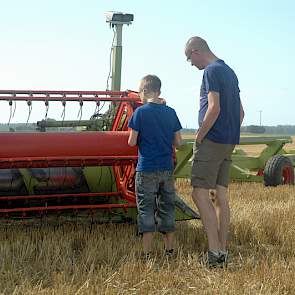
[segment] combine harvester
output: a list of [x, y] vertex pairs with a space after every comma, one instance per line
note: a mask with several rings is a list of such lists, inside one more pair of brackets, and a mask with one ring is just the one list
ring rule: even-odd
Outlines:
[[[133, 20], [133, 15], [118, 13], [108, 13], [107, 20], [116, 31], [112, 51], [112, 91], [48, 91], [0, 90], [0, 101], [7, 101], [13, 114], [12, 105], [19, 101], [26, 101], [30, 111], [34, 102], [43, 101], [47, 119], [48, 107], [54, 100], [62, 103], [64, 113], [68, 102], [79, 102], [81, 113], [84, 103], [92, 102], [96, 103], [96, 110], [90, 120], [58, 121], [45, 119], [37, 123], [37, 130], [33, 132], [0, 132], [0, 219], [6, 220], [48, 216], [57, 217], [87, 217], [99, 222], [136, 222], [137, 215], [134, 180], [138, 149], [127, 146], [128, 130], [128, 121], [134, 111], [141, 104], [137, 92], [121, 91], [122, 30], [123, 24], [130, 24]], [[283, 184], [294, 184], [295, 153], [287, 153], [282, 149], [286, 143], [291, 142], [291, 138], [255, 137], [241, 138], [241, 144], [263, 144], [267, 146], [259, 156], [251, 157], [237, 148], [233, 154], [233, 162], [231, 172], [232, 179], [239, 181], [264, 181], [265, 185], [272, 186]], [[174, 174], [176, 178], [190, 178], [191, 170], [192, 142], [188, 141], [176, 151], [176, 164]], [[176, 220], [185, 220], [199, 217], [199, 215], [186, 205], [178, 196], [176, 202]]]
[[[137, 159], [137, 148], [128, 146], [128, 121], [134, 111], [141, 103], [137, 93], [129, 91], [120, 91], [121, 75], [122, 43], [122, 28], [124, 24], [131, 24], [134, 15], [111, 12], [107, 14], [107, 21], [116, 31], [112, 51], [113, 58], [112, 77], [112, 91], [37, 91], [15, 90], [0, 90], [0, 100], [8, 102], [10, 107], [10, 121], [13, 111], [13, 105], [20, 101], [26, 101], [29, 108], [29, 115], [35, 101], [44, 102], [47, 116], [49, 106], [54, 100], [62, 103], [64, 115], [67, 102], [79, 102], [81, 113], [83, 104], [87, 102], [95, 102], [96, 110], [91, 120], [64, 121], [44, 120], [37, 123], [38, 129], [33, 132], [0, 132], [0, 218], [4, 220], [34, 218], [46, 216], [57, 217], [87, 217], [99, 222], [136, 222], [137, 215], [134, 178]], [[176, 202], [176, 220], [182, 220], [198, 218], [198, 214], [188, 207], [178, 196]], [[54, 131], [49, 127], [62, 127]], [[70, 131], [66, 131], [67, 127], [71, 127]]]

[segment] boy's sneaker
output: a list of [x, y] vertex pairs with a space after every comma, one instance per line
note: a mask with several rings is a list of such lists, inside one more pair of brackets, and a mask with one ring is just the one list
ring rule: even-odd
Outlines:
[[221, 264], [222, 262], [225, 267], [227, 265], [228, 255], [228, 251], [219, 251], [219, 261]]
[[225, 267], [227, 262], [228, 252], [222, 251], [217, 252], [211, 251], [209, 250], [207, 254], [207, 266], [210, 268], [221, 268]]
[[174, 249], [169, 249], [171, 250], [165, 250], [165, 257], [169, 259], [173, 258], [174, 256]]
[[141, 252], [139, 256], [140, 260], [145, 261], [147, 261], [151, 259], [151, 252], [145, 253], [146, 252]]

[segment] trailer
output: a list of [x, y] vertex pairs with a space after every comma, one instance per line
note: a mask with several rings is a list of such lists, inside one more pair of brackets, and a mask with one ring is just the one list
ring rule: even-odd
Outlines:
[[[286, 151], [284, 148], [285, 144], [292, 143], [292, 138], [287, 136], [270, 136], [266, 137], [248, 136], [242, 136], [240, 139], [240, 143], [233, 152], [232, 157], [232, 163], [230, 172], [231, 180], [233, 181], [250, 182], [263, 182], [266, 186], [289, 185], [294, 185], [295, 151]], [[175, 169], [175, 177], [180, 178], [190, 178], [191, 174], [191, 165], [193, 149], [193, 140], [186, 140], [185, 144], [179, 148], [176, 154], [177, 158], [177, 165]], [[266, 145], [259, 155], [252, 156], [248, 155], [241, 147], [244, 145]]]

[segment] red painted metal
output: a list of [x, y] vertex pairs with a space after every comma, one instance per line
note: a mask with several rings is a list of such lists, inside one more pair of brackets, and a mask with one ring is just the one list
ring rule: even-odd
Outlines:
[[[76, 213], [80, 210], [94, 210], [98, 209], [109, 210], [116, 208], [127, 209], [136, 207], [135, 188], [134, 183], [135, 167], [137, 159], [137, 147], [128, 147], [127, 140], [129, 135], [128, 128], [128, 121], [136, 107], [141, 104], [137, 93], [129, 91], [122, 92], [104, 91], [64, 91], [0, 90], [0, 100], [15, 101], [50, 101], [108, 101], [118, 105], [117, 112], [112, 127], [112, 131], [70, 132], [55, 132], [45, 133], [41, 132], [21, 133], [0, 133], [0, 169], [23, 168], [73, 167], [100, 166], [111, 166], [115, 179], [117, 192], [77, 193], [62, 193], [10, 196], [0, 196], [0, 216], [7, 218], [11, 215], [25, 218], [36, 212], [42, 214], [53, 211], [57, 214], [65, 210], [71, 210]], [[59, 202], [71, 198], [78, 200], [89, 198], [99, 200], [103, 197], [112, 197], [120, 199], [127, 203], [85, 204], [76, 203], [59, 205]], [[56, 199], [56, 204], [48, 206], [46, 202]], [[31, 202], [40, 201], [44, 206], [30, 204]]]
[[112, 156], [107, 157], [101, 156], [100, 158], [94, 157], [73, 157], [69, 158], [59, 157], [30, 158], [0, 158], [0, 169], [26, 168], [40, 168], [63, 167], [71, 167], [104, 166], [129, 165], [137, 160], [137, 156], [133, 156], [118, 156], [115, 160]]
[[41, 90], [0, 90], [0, 100], [4, 100], [11, 101], [9, 100], [18, 101], [102, 101], [123, 102], [121, 101], [138, 102], [139, 99], [135, 92], [131, 92], [125, 91], [126, 92], [118, 91], [63, 91]]
[[53, 194], [37, 195], [33, 195], [13, 196], [1, 196], [0, 198], [0, 202], [5, 201], [27, 200], [37, 199], [41, 199], [60, 198], [68, 198], [73, 197], [77, 198], [96, 197], [120, 197], [122, 193], [116, 192], [101, 192], [99, 193], [85, 193], [65, 194], [61, 194], [63, 193], [57, 194]]
[[122, 102], [119, 107], [117, 111], [117, 115], [115, 118], [112, 126], [112, 130], [122, 131], [123, 130], [127, 130], [128, 128], [128, 121], [132, 114], [134, 109], [133, 110], [133, 106], [131, 104], [126, 102]]
[[38, 158], [63, 157], [67, 158], [90, 157], [94, 157], [98, 159], [111, 157], [115, 159], [120, 157], [125, 158], [132, 157], [137, 155], [137, 149], [133, 147], [128, 146], [127, 142], [128, 140], [129, 132], [123, 131], [118, 132], [110, 131], [100, 132], [92, 131], [90, 132], [54, 132], [17, 133], [0, 133], [0, 158], [19, 158], [29, 159]]
[[108, 131], [104, 132], [72, 132], [68, 133], [64, 132], [56, 133], [0, 133], [0, 142], [5, 143], [0, 145], [0, 168], [25, 168], [70, 167], [77, 167], [109, 165], [128, 164], [137, 160], [137, 149], [134, 147], [130, 147], [127, 143], [129, 132], [125, 131], [120, 132], [116, 131]]
[[23, 208], [2, 209], [0, 209], [0, 214], [14, 213], [23, 212], [35, 212], [46, 211], [69, 210], [96, 209], [100, 209], [125, 208], [136, 208], [136, 204], [134, 203], [127, 203], [125, 204], [109, 204], [89, 205], [78, 205], [58, 206], [37, 207]]
[[282, 172], [283, 184], [291, 184], [292, 182], [292, 174], [291, 170], [292, 168], [287, 166], [285, 168], [284, 166]]

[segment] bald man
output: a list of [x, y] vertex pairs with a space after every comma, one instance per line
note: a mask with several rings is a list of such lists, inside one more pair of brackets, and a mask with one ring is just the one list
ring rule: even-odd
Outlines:
[[[228, 255], [227, 246], [227, 242], [230, 218], [230, 211], [228, 203], [227, 189], [229, 181], [229, 171], [231, 163], [231, 154], [236, 144], [239, 144], [240, 130], [240, 126], [244, 117], [244, 112], [240, 99], [238, 81], [237, 77], [233, 70], [222, 60], [213, 54], [205, 40], [195, 36], [188, 40], [185, 47], [185, 54], [188, 61], [200, 70], [204, 70], [202, 83], [200, 91], [199, 128], [196, 134], [193, 156], [193, 161], [191, 183], [193, 187], [192, 196], [194, 202], [198, 208], [200, 213], [202, 222], [208, 238], [208, 248], [207, 263], [209, 267], [222, 267], [226, 265]], [[208, 192], [212, 189], [216, 190], [214, 207]]]

